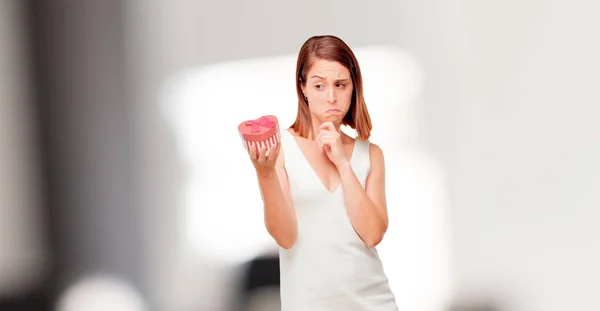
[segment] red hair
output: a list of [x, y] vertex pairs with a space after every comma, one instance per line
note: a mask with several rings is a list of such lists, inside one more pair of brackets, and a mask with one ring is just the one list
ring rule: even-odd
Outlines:
[[358, 138], [362, 140], [367, 140], [370, 136], [372, 126], [369, 114], [364, 99], [362, 78], [360, 68], [357, 59], [352, 51], [345, 42], [337, 37], [330, 35], [324, 35], [322, 36], [314, 36], [308, 39], [302, 46], [298, 55], [296, 71], [296, 87], [298, 99], [298, 110], [296, 119], [291, 127], [302, 137], [307, 138], [311, 130], [311, 121], [308, 103], [303, 96], [302, 87], [306, 85], [308, 72], [316, 59], [319, 59], [338, 62], [344, 66], [349, 70], [351, 76], [353, 87], [353, 91], [349, 110], [342, 120], [342, 124], [346, 125], [356, 130]]

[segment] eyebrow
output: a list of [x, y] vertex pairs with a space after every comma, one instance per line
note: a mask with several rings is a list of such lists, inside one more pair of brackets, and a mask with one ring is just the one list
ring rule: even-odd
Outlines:
[[[318, 75], [316, 74], [310, 77], [312, 78], [310, 79], [314, 78], [323, 79], [321, 80], [326, 80], [326, 78]], [[349, 78], [341, 78], [339, 79], [335, 79], [335, 81], [340, 82], [345, 81], [349, 81]]]

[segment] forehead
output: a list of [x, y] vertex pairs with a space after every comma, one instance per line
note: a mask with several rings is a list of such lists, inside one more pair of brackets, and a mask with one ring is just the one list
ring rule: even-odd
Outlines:
[[309, 79], [313, 77], [313, 75], [317, 75], [325, 77], [338, 78], [349, 78], [350, 74], [349, 70], [345, 66], [338, 62], [320, 59], [316, 59], [312, 65], [308, 73], [308, 77]]

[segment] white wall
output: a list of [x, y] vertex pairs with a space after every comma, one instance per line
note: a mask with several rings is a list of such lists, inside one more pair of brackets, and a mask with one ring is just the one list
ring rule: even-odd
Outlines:
[[600, 125], [597, 121], [600, 116], [600, 42], [597, 38], [600, 25], [593, 12], [598, 12], [600, 5], [579, 1], [568, 3], [557, 1], [507, 1], [496, 4], [461, 3], [462, 32], [470, 52], [458, 77], [460, 84], [457, 127], [452, 159], [448, 162], [452, 171], [453, 222], [456, 239], [456, 266], [463, 292], [485, 292], [505, 298], [513, 310], [596, 310], [600, 307], [597, 301], [600, 253], [600, 230], [594, 221], [600, 218]]
[[[145, 205], [149, 208], [148, 223], [149, 277], [156, 286], [157, 299], [166, 304], [180, 289], [160, 289], [160, 282], [178, 278], [164, 268], [184, 254], [164, 252], [175, 241], [176, 217], [171, 211], [176, 189], [187, 171], [173, 157], [174, 140], [157, 112], [157, 90], [168, 78], [182, 70], [221, 61], [295, 53], [305, 39], [314, 34], [332, 33], [341, 37], [353, 47], [389, 43], [412, 54], [422, 65], [423, 87], [417, 104], [418, 130], [414, 146], [429, 153], [440, 162], [448, 180], [453, 246], [453, 261], [459, 300], [496, 300], [502, 310], [536, 311], [597, 310], [594, 282], [600, 275], [594, 263], [600, 261], [600, 243], [593, 241], [600, 233], [593, 221], [600, 218], [600, 125], [594, 121], [600, 117], [600, 44], [596, 37], [600, 22], [593, 19], [600, 6], [583, 1], [565, 2], [554, 0], [505, 1], [496, 3], [473, 1], [381, 1], [377, 2], [319, 1], [290, 2], [272, 1], [225, 1], [201, 2], [178, 0], [166, 4], [160, 1], [128, 1], [129, 56], [134, 68], [132, 75], [137, 81], [137, 97], [141, 162], [139, 167]], [[160, 224], [161, 232], [151, 231]]]

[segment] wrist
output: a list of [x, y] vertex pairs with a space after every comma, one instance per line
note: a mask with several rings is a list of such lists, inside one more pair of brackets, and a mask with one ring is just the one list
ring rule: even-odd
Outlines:
[[276, 176], [276, 172], [275, 168], [262, 168], [256, 170], [257, 177], [260, 179], [268, 179], [273, 177]]
[[343, 170], [346, 170], [351, 168], [351, 165], [349, 161], [345, 161], [340, 164], [336, 165], [337, 170], [340, 172]]

